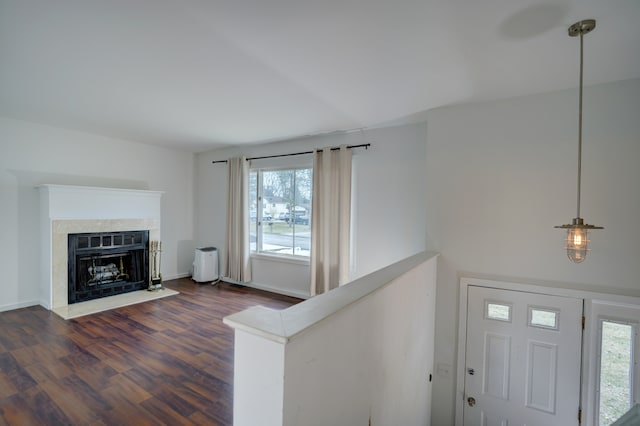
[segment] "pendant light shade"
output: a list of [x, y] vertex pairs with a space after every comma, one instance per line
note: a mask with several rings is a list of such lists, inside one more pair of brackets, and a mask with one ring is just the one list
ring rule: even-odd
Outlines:
[[588, 250], [589, 239], [588, 238], [589, 230], [596, 229], [604, 229], [601, 227], [594, 226], [592, 225], [584, 224], [583, 219], [578, 217], [573, 219], [573, 223], [555, 227], [560, 228], [567, 229], [566, 249], [568, 258], [575, 263], [582, 263], [586, 258]]
[[593, 30], [596, 24], [595, 20], [584, 20], [571, 25], [568, 30], [569, 36], [574, 37], [580, 36], [580, 56], [579, 111], [578, 152], [577, 209], [577, 217], [573, 219], [571, 224], [567, 224], [554, 227], [567, 230], [566, 247], [567, 255], [570, 260], [575, 263], [580, 263], [585, 260], [589, 250], [588, 245], [589, 241], [588, 236], [590, 230], [597, 229], [604, 229], [602, 227], [586, 224], [580, 216], [581, 175], [582, 134], [582, 103], [583, 81], [583, 36]]

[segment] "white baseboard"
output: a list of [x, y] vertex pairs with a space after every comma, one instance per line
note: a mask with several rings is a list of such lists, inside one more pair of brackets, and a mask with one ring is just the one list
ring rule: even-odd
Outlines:
[[267, 291], [273, 293], [289, 296], [301, 299], [308, 299], [311, 297], [308, 293], [293, 291], [276, 287], [271, 286], [257, 283], [253, 282], [245, 283], [247, 282], [238, 282], [222, 276], [222, 280], [229, 283], [236, 284], [257, 289]]
[[192, 274], [187, 272], [185, 273], [181, 273], [174, 275], [167, 276], [163, 276], [163, 281], [165, 281], [182, 278], [190, 277], [191, 275]]
[[0, 306], [0, 312], [8, 311], [37, 305], [40, 305], [40, 301], [36, 300], [32, 300], [34, 301], [26, 301], [13, 304], [3, 305]]
[[[235, 284], [253, 288], [266, 291], [273, 293], [289, 296], [301, 299], [307, 299], [311, 297], [310, 294], [303, 292], [293, 291], [276, 287], [257, 283], [253, 282], [248, 283], [242, 282], [238, 282], [227, 277], [220, 276], [219, 280], [232, 284]], [[182, 278], [190, 277], [193, 275], [190, 273], [182, 273], [180, 274], [164, 277], [163, 278], [164, 282], [165, 281]]]

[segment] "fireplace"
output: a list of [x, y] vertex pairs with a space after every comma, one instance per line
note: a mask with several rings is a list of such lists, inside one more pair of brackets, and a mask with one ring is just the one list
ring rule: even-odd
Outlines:
[[68, 304], [80, 302], [138, 290], [147, 289], [149, 280], [149, 230], [144, 230], [135, 231], [84, 233], [68, 234]]
[[[77, 265], [69, 270], [69, 258], [76, 262], [77, 246], [71, 248], [73, 255], [69, 253], [69, 234], [112, 234], [118, 232], [128, 233], [140, 230], [148, 230], [146, 241], [160, 241], [160, 217], [162, 192], [137, 189], [105, 188], [49, 184], [39, 185], [40, 197], [42, 245], [41, 262], [42, 279], [40, 289], [40, 304], [64, 318], [69, 318], [69, 275], [78, 274]], [[107, 280], [105, 275], [86, 286], [95, 293], [98, 287], [106, 295], [120, 289], [109, 290], [108, 286], [115, 287], [121, 284], [119, 280], [106, 281], [114, 278], [114, 267], [109, 267], [101, 272], [110, 272], [111, 277]], [[145, 267], [142, 273], [147, 275], [143, 280], [142, 289], [148, 284], [148, 257], [144, 256]], [[104, 246], [102, 239], [96, 240], [91, 248], [90, 239], [82, 250], [97, 249], [97, 240]], [[105, 264], [95, 264], [104, 267], [112, 263], [120, 270], [120, 259], [118, 257]], [[104, 298], [81, 304], [75, 303], [74, 307], [103, 303]], [[123, 248], [112, 245], [112, 255]], [[125, 271], [129, 276], [129, 281], [137, 273]], [[134, 296], [132, 291], [122, 297]], [[127, 266], [123, 257], [123, 269]], [[143, 249], [149, 250], [147, 243]]]

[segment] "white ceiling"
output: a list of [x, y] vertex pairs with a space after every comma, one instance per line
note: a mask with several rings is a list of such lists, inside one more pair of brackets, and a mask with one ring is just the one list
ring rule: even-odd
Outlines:
[[419, 118], [424, 111], [446, 105], [494, 99], [577, 87], [579, 40], [567, 36], [567, 26], [581, 19], [596, 18], [598, 27], [585, 38], [585, 85], [640, 77], [640, 0], [355, 0], [0, 0], [0, 115], [136, 141], [194, 151], [201, 151], [231, 144], [258, 143], [333, 131], [372, 127]]

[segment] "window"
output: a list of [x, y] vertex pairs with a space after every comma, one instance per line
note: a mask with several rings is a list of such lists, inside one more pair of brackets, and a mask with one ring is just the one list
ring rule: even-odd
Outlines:
[[511, 322], [511, 305], [505, 303], [485, 301], [485, 318], [489, 319], [502, 321]]
[[312, 168], [308, 167], [298, 168], [267, 168], [251, 169], [249, 179], [249, 204], [250, 246], [253, 253], [310, 258], [312, 177]]
[[559, 329], [559, 312], [551, 309], [528, 307], [529, 315], [529, 321], [528, 319], [529, 326], [533, 327], [557, 330]]
[[634, 401], [634, 342], [635, 328], [633, 324], [604, 319], [600, 321], [600, 331], [601, 343], [600, 347], [599, 408], [599, 417], [597, 425], [610, 425], [630, 409]]

